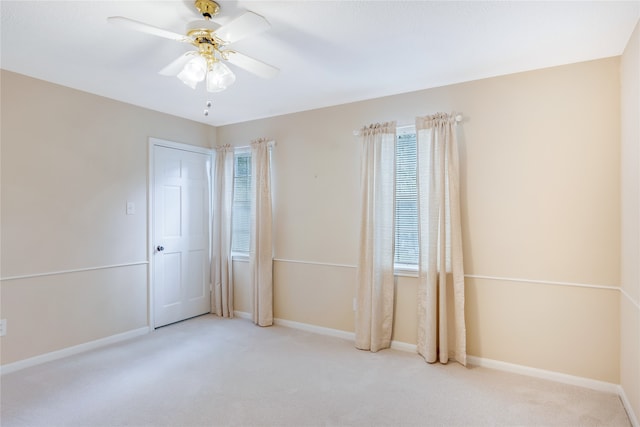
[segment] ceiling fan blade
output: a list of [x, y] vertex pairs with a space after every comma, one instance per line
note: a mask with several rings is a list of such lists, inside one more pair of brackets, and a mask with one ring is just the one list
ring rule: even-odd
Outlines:
[[107, 20], [111, 23], [118, 26], [136, 31], [145, 33], [181, 42], [192, 42], [191, 38], [187, 36], [169, 31], [144, 23], [120, 16], [107, 17]]
[[193, 51], [190, 51], [185, 53], [173, 61], [157, 73], [165, 76], [174, 76], [178, 74], [192, 57], [196, 55], [197, 52]]
[[249, 36], [266, 30], [271, 27], [268, 21], [264, 17], [249, 11], [216, 30], [215, 32], [216, 36], [227, 43], [233, 43]]
[[275, 77], [279, 73], [279, 69], [270, 65], [238, 52], [232, 51], [225, 51], [224, 53], [227, 60], [234, 65], [244, 69], [249, 72], [263, 78], [268, 79]]

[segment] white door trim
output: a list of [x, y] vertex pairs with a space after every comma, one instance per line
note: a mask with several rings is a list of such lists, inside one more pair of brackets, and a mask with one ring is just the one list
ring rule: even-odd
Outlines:
[[[154, 212], [153, 208], [154, 184], [154, 147], [164, 147], [203, 154], [209, 155], [211, 159], [211, 175], [213, 175], [214, 160], [213, 157], [215, 151], [213, 149], [165, 140], [153, 137], [149, 137], [148, 148], [148, 170], [147, 178], [148, 182], [147, 191], [147, 249], [146, 256], [149, 261], [147, 265], [148, 288], [147, 301], [148, 312], [147, 315], [147, 323], [150, 330], [154, 330], [155, 321], [154, 294], [155, 290], [154, 285], [154, 278], [153, 251], [154, 245], [153, 238]], [[211, 204], [213, 195], [210, 193], [210, 202]]]

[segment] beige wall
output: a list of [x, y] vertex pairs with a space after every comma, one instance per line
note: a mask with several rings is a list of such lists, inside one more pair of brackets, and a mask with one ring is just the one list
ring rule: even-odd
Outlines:
[[621, 95], [622, 161], [621, 170], [622, 184], [622, 235], [621, 278], [623, 291], [620, 297], [621, 319], [620, 381], [627, 397], [633, 406], [636, 420], [640, 419], [640, 21], [639, 21], [621, 59]]
[[[216, 133], [208, 126], [136, 107], [9, 72], [1, 71], [1, 247], [0, 270], [1, 282], [1, 317], [7, 320], [8, 335], [1, 338], [1, 360], [4, 364], [147, 326], [147, 191], [148, 137], [154, 137], [208, 147]], [[125, 215], [127, 201], [135, 203], [136, 215]], [[49, 273], [77, 269], [91, 269], [83, 272], [53, 275]], [[139, 264], [131, 266], [107, 269], [93, 269], [117, 264]], [[39, 275], [45, 276], [11, 279], [20, 276]]]
[[[264, 135], [278, 141], [273, 153], [275, 252], [275, 317], [353, 332], [352, 302], [358, 246], [360, 147], [352, 131], [371, 122], [397, 120], [399, 125], [412, 123], [416, 115], [456, 110], [466, 117], [459, 129], [463, 176], [463, 222], [465, 269], [469, 277], [466, 282], [467, 302], [468, 353], [473, 355], [615, 383], [619, 381], [619, 340], [620, 226], [620, 121], [619, 57], [499, 77], [227, 126], [217, 128], [218, 142], [242, 145]], [[394, 340], [416, 343], [416, 279], [409, 277], [397, 278]], [[245, 274], [236, 274], [237, 295], [241, 295], [238, 310], [250, 311]], [[247, 264], [234, 263], [239, 271]]]

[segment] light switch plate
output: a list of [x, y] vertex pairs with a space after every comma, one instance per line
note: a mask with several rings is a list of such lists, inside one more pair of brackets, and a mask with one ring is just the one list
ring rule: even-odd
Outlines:
[[136, 213], [135, 204], [134, 202], [127, 202], [126, 207], [126, 214], [128, 215], [132, 215]]

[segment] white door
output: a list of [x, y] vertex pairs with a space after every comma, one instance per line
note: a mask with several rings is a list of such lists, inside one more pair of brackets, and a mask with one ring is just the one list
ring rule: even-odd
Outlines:
[[210, 208], [209, 189], [211, 165], [211, 156], [207, 154], [153, 145], [153, 245], [153, 280], [154, 328], [210, 312], [210, 292], [209, 217]]

